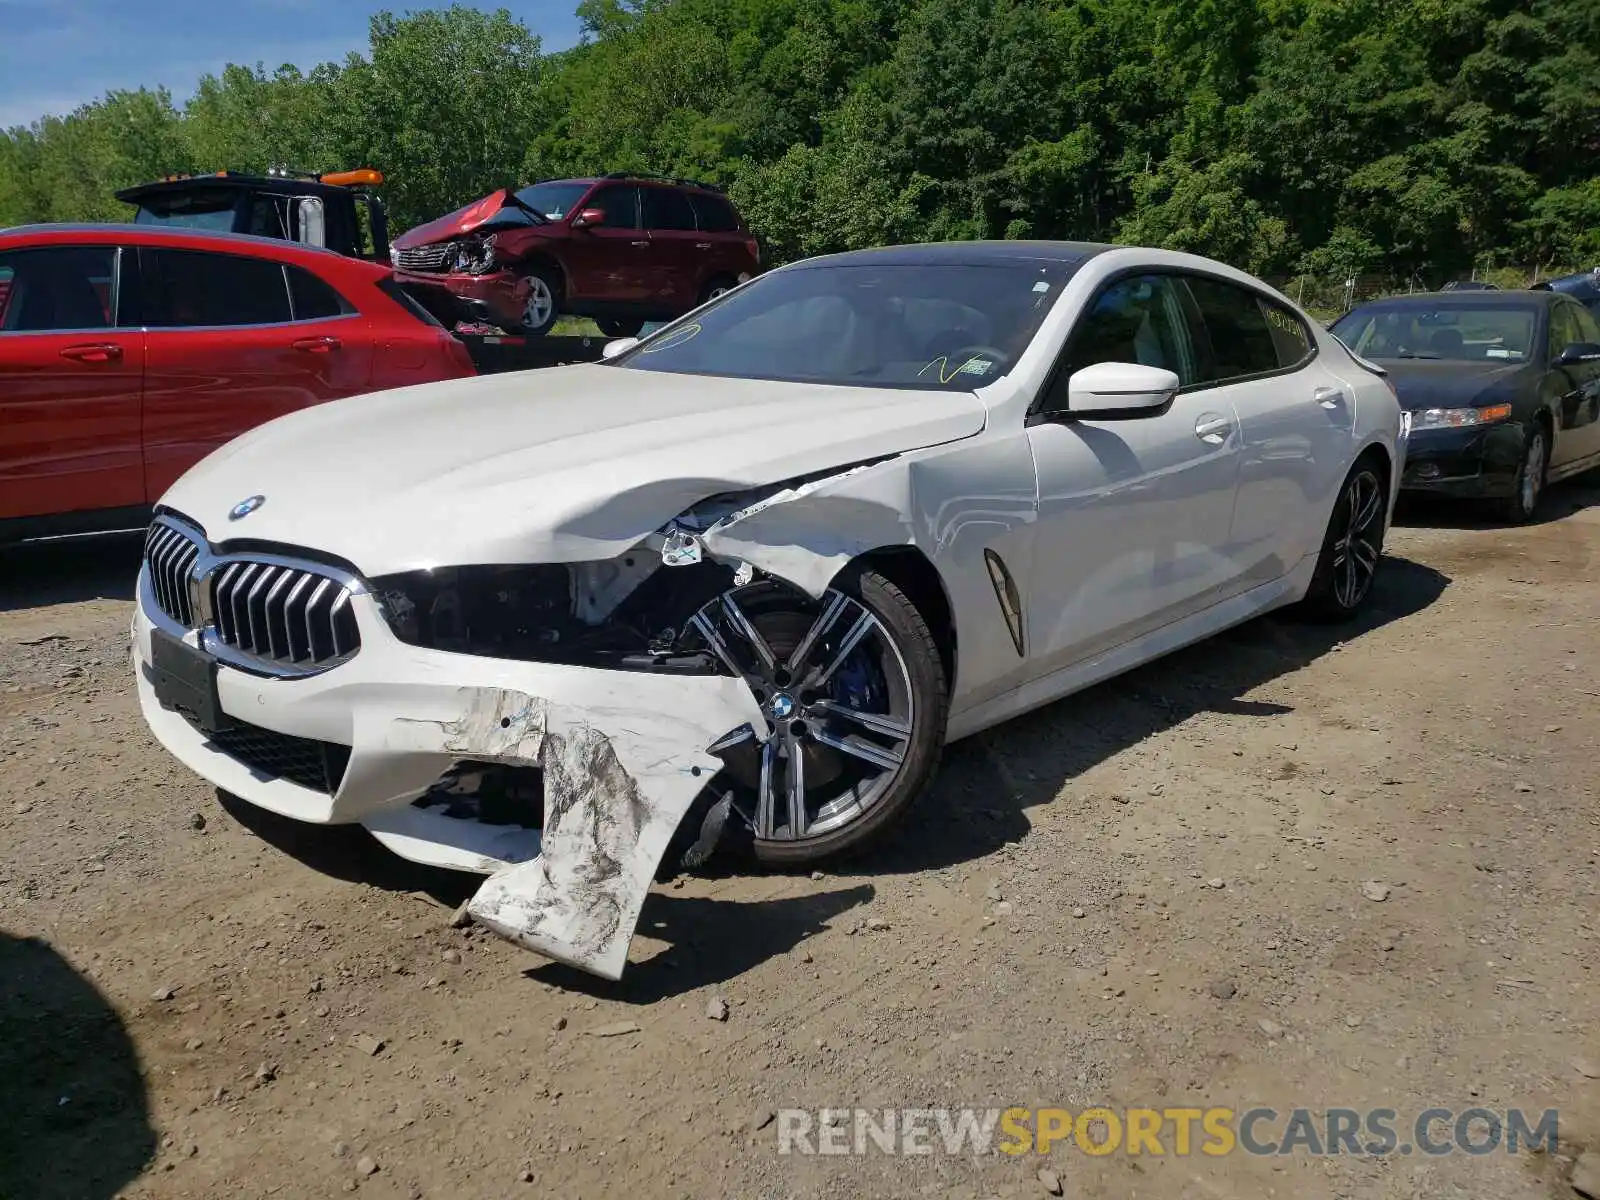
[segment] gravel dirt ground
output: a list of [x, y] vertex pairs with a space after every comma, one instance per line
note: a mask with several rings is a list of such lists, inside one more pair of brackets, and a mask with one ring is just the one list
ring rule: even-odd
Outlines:
[[[219, 797], [155, 747], [136, 712], [126, 655], [137, 537], [0, 551], [0, 1197], [516, 1196], [1043, 1197], [1043, 1164], [1077, 1197], [1570, 1197], [1571, 1159], [1600, 1136], [1600, 821], [1592, 751], [1600, 735], [1600, 482], [1555, 489], [1540, 524], [1500, 530], [1430, 509], [1401, 520], [1368, 620], [1334, 631], [1268, 618], [955, 747], [905, 833], [875, 858], [840, 873], [687, 879], [655, 889], [622, 984], [572, 973], [448, 919], [475, 881], [411, 868], [355, 830], [295, 829]], [[1048, 1155], [780, 1156], [772, 1114], [780, 1108], [960, 1106], [1394, 1108], [1559, 1108], [1562, 1154], [1353, 1157], [1088, 1156], [1068, 1143]]]

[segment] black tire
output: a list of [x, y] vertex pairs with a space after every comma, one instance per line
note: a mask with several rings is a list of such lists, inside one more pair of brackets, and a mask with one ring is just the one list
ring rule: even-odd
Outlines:
[[1511, 494], [1495, 503], [1494, 510], [1499, 519], [1510, 524], [1525, 524], [1534, 517], [1543, 494], [1547, 480], [1550, 455], [1550, 436], [1542, 421], [1534, 420], [1524, 429], [1521, 459]]
[[701, 293], [699, 300], [700, 304], [705, 304], [719, 295], [737, 286], [737, 280], [727, 277], [715, 277], [707, 282]]
[[522, 320], [518, 332], [531, 337], [544, 336], [553, 328], [560, 316], [563, 294], [559, 272], [549, 267], [535, 267], [524, 274], [529, 283], [529, 290], [524, 306]]
[[[1342, 621], [1354, 618], [1369, 601], [1381, 557], [1388, 513], [1389, 486], [1387, 469], [1376, 455], [1367, 455], [1358, 460], [1342, 484], [1330, 515], [1312, 582], [1300, 607], [1303, 615], [1318, 621]], [[1352, 547], [1361, 547], [1360, 552], [1352, 555]]]
[[644, 325], [643, 319], [620, 318], [616, 319], [606, 318], [596, 318], [596, 324], [603, 335], [609, 338], [624, 338], [637, 336]]
[[[719, 751], [725, 765], [713, 789], [732, 793], [743, 843], [758, 862], [779, 869], [795, 869], [862, 852], [880, 840], [903, 815], [931, 780], [943, 747], [949, 689], [940, 652], [924, 616], [891, 580], [869, 569], [847, 572], [819, 602], [771, 580], [734, 589], [702, 609], [693, 625], [713, 629], [725, 661], [750, 683], [768, 718], [767, 737], [760, 741], [746, 734]], [[741, 625], [754, 629], [772, 661], [765, 665]]]

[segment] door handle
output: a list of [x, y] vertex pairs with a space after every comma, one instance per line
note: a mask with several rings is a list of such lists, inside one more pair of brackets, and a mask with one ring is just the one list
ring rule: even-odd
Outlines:
[[59, 353], [61, 357], [84, 362], [108, 362], [121, 360], [123, 354], [122, 347], [113, 343], [92, 343], [64, 347]]
[[302, 352], [315, 353], [326, 353], [341, 348], [342, 342], [336, 337], [325, 335], [297, 339], [291, 343], [292, 348]]
[[1201, 414], [1196, 423], [1195, 428], [1196, 436], [1208, 444], [1221, 445], [1225, 442], [1232, 427], [1232, 420], [1214, 413]]
[[1333, 410], [1344, 407], [1347, 398], [1340, 389], [1324, 386], [1316, 389], [1313, 394], [1313, 399], [1324, 409]]
[[631, 246], [638, 248], [648, 248], [651, 244], [651, 242], [647, 240], [636, 240], [631, 242]]
[[713, 244], [709, 242], [700, 242], [695, 244], [695, 248], [703, 251], [711, 249]]

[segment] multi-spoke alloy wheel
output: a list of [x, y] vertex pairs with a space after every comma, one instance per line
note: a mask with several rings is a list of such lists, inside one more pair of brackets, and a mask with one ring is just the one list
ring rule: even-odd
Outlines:
[[1343, 508], [1342, 530], [1334, 545], [1333, 588], [1338, 605], [1348, 610], [1357, 607], [1370, 589], [1381, 554], [1384, 511], [1384, 492], [1374, 472], [1364, 469], [1347, 484]]
[[523, 306], [522, 323], [524, 332], [536, 335], [545, 334], [555, 323], [557, 315], [556, 293], [554, 285], [544, 274], [536, 271], [527, 276], [528, 289]]
[[932, 638], [916, 609], [889, 581], [867, 573], [858, 592], [829, 590], [820, 602], [776, 583], [761, 582], [727, 592], [694, 615], [689, 627], [730, 673], [745, 679], [763, 710], [764, 727], [735, 729], [710, 748], [722, 758], [737, 807], [753, 830], [757, 855], [770, 862], [796, 865], [857, 848], [886, 825], [926, 782], [942, 737], [945, 699], [943, 672]]
[[1543, 489], [1548, 469], [1548, 444], [1543, 426], [1534, 422], [1525, 434], [1524, 451], [1512, 494], [1501, 503], [1501, 515], [1508, 521], [1521, 524], [1531, 519], [1536, 511]]
[[1350, 472], [1335, 504], [1306, 603], [1312, 614], [1335, 620], [1353, 615], [1369, 597], [1381, 557], [1387, 517], [1387, 490], [1375, 465], [1365, 459]]

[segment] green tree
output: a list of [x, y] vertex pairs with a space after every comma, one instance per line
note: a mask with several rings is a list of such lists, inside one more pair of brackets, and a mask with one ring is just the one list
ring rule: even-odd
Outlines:
[[1600, 148], [1600, 0], [580, 0], [581, 44], [552, 55], [507, 12], [455, 7], [372, 18], [368, 51], [312, 68], [229, 65], [178, 107], [162, 89], [112, 93], [71, 113], [0, 133], [0, 222], [121, 217], [112, 189], [171, 171], [372, 165], [382, 170], [396, 227], [430, 219], [498, 187], [562, 175], [629, 169], [725, 182], [775, 259], [897, 240], [1009, 236], [1132, 240], [1205, 252], [1256, 270], [1447, 276], [1490, 254], [1549, 263], [1595, 256]]
[[372, 18], [370, 58], [352, 58], [328, 84], [330, 96], [324, 114], [330, 160], [373, 165], [386, 172], [388, 205], [400, 227], [436, 217], [492, 189], [518, 184], [527, 147], [541, 122], [535, 105], [543, 66], [539, 40], [504, 10], [488, 13], [460, 6], [397, 16], [383, 11]]

